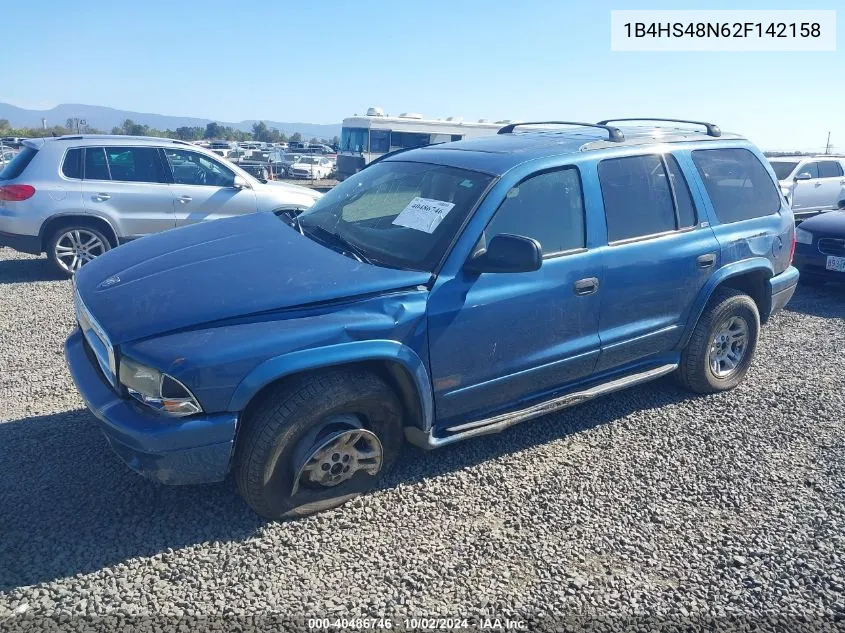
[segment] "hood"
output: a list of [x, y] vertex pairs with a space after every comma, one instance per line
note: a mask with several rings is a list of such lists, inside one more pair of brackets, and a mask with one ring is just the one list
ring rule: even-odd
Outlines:
[[236, 218], [210, 221], [141, 238], [106, 253], [85, 266], [76, 275], [76, 286], [85, 304], [114, 344], [118, 344], [233, 317], [380, 292], [427, 283], [431, 274], [424, 272], [397, 270], [360, 263], [325, 247], [300, 234], [271, 213], [257, 213]]
[[825, 212], [807, 219], [800, 223], [799, 228], [809, 231], [817, 235], [837, 237], [845, 237], [845, 212], [839, 211]]
[[320, 199], [324, 194], [313, 189], [298, 185], [290, 184], [278, 181], [271, 181], [269, 180], [265, 183], [258, 182], [257, 186], [263, 188], [268, 188], [276, 192], [286, 192], [292, 194], [296, 194], [309, 196], [315, 199]]

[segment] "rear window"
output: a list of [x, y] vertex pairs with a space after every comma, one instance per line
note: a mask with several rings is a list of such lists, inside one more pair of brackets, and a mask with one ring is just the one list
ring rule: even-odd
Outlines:
[[82, 148], [76, 148], [74, 149], [70, 149], [65, 155], [62, 167], [62, 172], [65, 177], [72, 179], [82, 179]]
[[38, 150], [32, 148], [28, 146], [24, 146], [21, 150], [0, 172], [0, 180], [10, 180], [19, 177], [35, 156]]
[[717, 217], [721, 223], [731, 223], [774, 214], [779, 210], [781, 201], [773, 180], [758, 158], [751, 152], [742, 148], [718, 149], [694, 150], [692, 154], [693, 160], [701, 176]]

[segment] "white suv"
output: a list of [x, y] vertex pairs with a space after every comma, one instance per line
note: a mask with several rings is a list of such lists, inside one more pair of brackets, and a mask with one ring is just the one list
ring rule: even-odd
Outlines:
[[814, 156], [774, 157], [769, 159], [778, 179], [782, 192], [792, 207], [795, 217], [799, 220], [824, 211], [836, 209], [839, 201], [845, 198], [845, 159], [828, 155]]
[[126, 241], [188, 224], [260, 211], [295, 212], [309, 208], [322, 194], [306, 187], [259, 180], [211, 152], [186, 142], [157, 138], [97, 135], [82, 135], [26, 140], [19, 154], [0, 171], [0, 245], [35, 254], [46, 253], [58, 271], [67, 276], [98, 255]]

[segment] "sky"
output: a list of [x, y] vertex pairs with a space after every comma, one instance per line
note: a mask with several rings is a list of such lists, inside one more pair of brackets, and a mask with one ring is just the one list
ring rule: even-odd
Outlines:
[[779, 0], [687, 3], [654, 1], [554, 0], [537, 1], [395, 0], [297, 2], [276, 0], [260, 2], [146, 0], [138, 2], [0, 2], [0, 24], [20, 25], [0, 64], [0, 101], [28, 108], [48, 108], [61, 103], [84, 103], [136, 111], [234, 121], [253, 119], [331, 124], [377, 105], [389, 113], [418, 112], [432, 118], [462, 115], [465, 119], [572, 120], [592, 121], [623, 116], [663, 116], [713, 121], [726, 130], [742, 133], [765, 149], [823, 150], [829, 131], [834, 150], [845, 153], [844, 11], [839, 12], [838, 52], [715, 53], [711, 52], [610, 52], [610, 9], [836, 9], [842, 0], [796, 4]]

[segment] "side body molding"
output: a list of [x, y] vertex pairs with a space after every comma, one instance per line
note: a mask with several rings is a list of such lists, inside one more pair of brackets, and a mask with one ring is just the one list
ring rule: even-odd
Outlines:
[[292, 352], [268, 359], [251, 371], [239, 384], [233, 394], [228, 407], [228, 411], [241, 411], [255, 394], [267, 385], [283, 377], [304, 371], [357, 362], [374, 361], [394, 361], [402, 365], [412, 380], [418, 396], [421, 414], [422, 430], [427, 431], [432, 427], [434, 414], [432, 390], [428, 372], [425, 365], [416, 352], [407, 346], [393, 340], [374, 340], [356, 341]]

